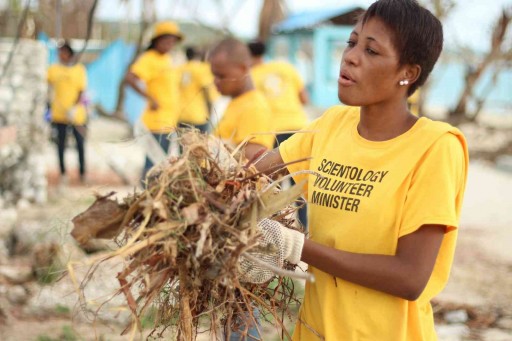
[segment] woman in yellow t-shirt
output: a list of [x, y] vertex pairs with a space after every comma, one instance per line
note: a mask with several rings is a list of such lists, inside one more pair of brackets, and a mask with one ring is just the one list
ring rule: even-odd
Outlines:
[[[177, 24], [173, 22], [160, 22], [155, 27], [151, 42], [147, 49], [135, 62], [130, 68], [125, 80], [135, 91], [147, 100], [147, 106], [142, 116], [142, 121], [144, 125], [152, 134], [166, 153], [169, 148], [169, 141], [168, 136], [177, 127], [179, 108], [178, 79], [177, 72], [173, 67], [169, 53], [178, 41], [184, 39]], [[148, 156], [146, 158], [142, 178], [144, 180], [146, 173], [154, 165]]]
[[[359, 341], [364, 340], [395, 341], [437, 341], [432, 308], [430, 302], [446, 285], [452, 265], [467, 174], [468, 158], [466, 142], [461, 132], [448, 124], [414, 116], [407, 108], [407, 98], [426, 81], [442, 50], [443, 38], [442, 26], [438, 19], [414, 0], [378, 0], [371, 5], [359, 20], [351, 34], [342, 57], [338, 81], [338, 97], [345, 106], [333, 106], [300, 134], [296, 134], [272, 151], [267, 153], [256, 166], [261, 172], [277, 164], [288, 164], [287, 170], [292, 173], [306, 169], [319, 175], [301, 174], [307, 181], [307, 195], [309, 207], [309, 238], [268, 219], [260, 223], [266, 240], [280, 248], [286, 260], [296, 264], [301, 260], [309, 265], [308, 270], [316, 279], [314, 283], [307, 283], [298, 321], [294, 331], [293, 340]], [[307, 157], [307, 162], [290, 163]]]
[[53, 128], [56, 130], [57, 144], [61, 178], [61, 184], [67, 183], [66, 169], [64, 161], [67, 132], [69, 128], [71, 130], [75, 139], [79, 163], [79, 173], [81, 182], [85, 182], [85, 145], [87, 114], [82, 95], [87, 86], [87, 79], [86, 70], [83, 64], [75, 62], [74, 52], [69, 43], [65, 42], [58, 48], [59, 63], [51, 65], [48, 69], [47, 76], [48, 84], [52, 91], [51, 106], [51, 120]]

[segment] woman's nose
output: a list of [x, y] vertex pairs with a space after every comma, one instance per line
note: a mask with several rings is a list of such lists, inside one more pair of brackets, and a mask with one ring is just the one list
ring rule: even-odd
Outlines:
[[359, 53], [356, 45], [355, 47], [345, 49], [342, 56], [342, 62], [347, 63], [345, 64], [350, 64], [354, 65], [358, 63], [359, 55], [358, 56]]

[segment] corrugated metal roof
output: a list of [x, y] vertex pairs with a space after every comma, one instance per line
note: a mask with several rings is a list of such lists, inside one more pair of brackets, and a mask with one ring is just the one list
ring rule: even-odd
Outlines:
[[362, 8], [363, 7], [351, 5], [353, 6], [343, 6], [334, 8], [313, 10], [292, 14], [276, 25], [275, 25], [273, 29], [278, 32], [283, 32], [310, 28], [330, 19]]

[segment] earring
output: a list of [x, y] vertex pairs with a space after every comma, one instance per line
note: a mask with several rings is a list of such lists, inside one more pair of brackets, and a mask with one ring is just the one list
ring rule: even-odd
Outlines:
[[408, 80], [403, 80], [398, 83], [402, 86], [405, 85], [407, 85], [409, 84]]

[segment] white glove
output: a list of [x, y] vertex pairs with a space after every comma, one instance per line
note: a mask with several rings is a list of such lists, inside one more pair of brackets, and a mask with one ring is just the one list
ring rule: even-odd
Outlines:
[[[262, 234], [260, 241], [258, 250], [248, 251], [250, 255], [273, 267], [282, 268], [285, 260], [293, 264], [298, 264], [300, 260], [304, 242], [304, 235], [300, 232], [286, 227], [276, 221], [269, 219], [263, 219], [258, 224]], [[242, 255], [240, 261], [240, 267], [241, 281], [253, 283], [264, 283], [276, 275], [270, 269], [262, 267], [246, 258]]]
[[293, 264], [297, 264], [300, 262], [304, 240], [304, 234], [298, 231], [286, 227], [275, 220], [267, 219], [263, 219], [258, 223], [258, 227], [261, 229], [263, 236], [263, 245], [268, 244], [272, 244], [277, 247], [282, 258]]

